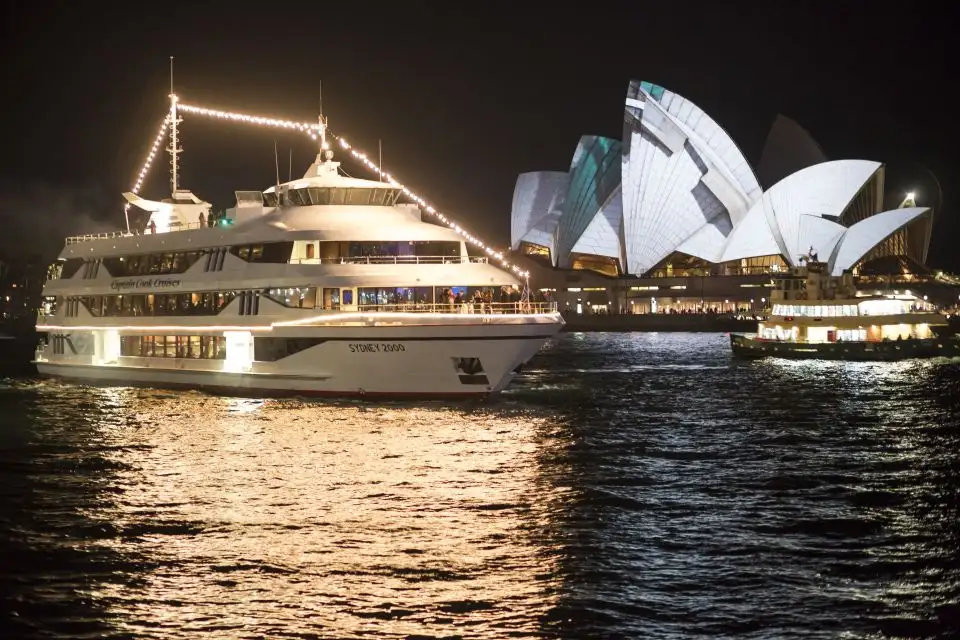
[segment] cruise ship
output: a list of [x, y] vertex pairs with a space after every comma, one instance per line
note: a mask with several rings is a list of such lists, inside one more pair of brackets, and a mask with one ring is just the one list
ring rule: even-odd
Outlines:
[[230, 394], [419, 397], [486, 396], [500, 392], [564, 323], [553, 302], [531, 302], [524, 281], [482, 256], [469, 255], [465, 239], [452, 229], [423, 221], [419, 205], [401, 203], [402, 189], [390, 183], [345, 176], [326, 141], [326, 124], [321, 116], [319, 154], [302, 179], [274, 185], [262, 191], [237, 191], [235, 206], [212, 220], [211, 205], [177, 185], [175, 165], [171, 198], [152, 202], [127, 192], [128, 203], [150, 214], [144, 229], [68, 238], [43, 292], [46, 300], [37, 329], [47, 334], [35, 360], [39, 374], [88, 383], [201, 389]]

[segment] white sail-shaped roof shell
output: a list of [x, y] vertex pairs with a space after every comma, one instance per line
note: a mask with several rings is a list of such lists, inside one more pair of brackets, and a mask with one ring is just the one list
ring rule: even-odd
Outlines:
[[[707, 178], [708, 185], [714, 188], [714, 192], [727, 208], [733, 223], [738, 223], [748, 209], [760, 196], [762, 189], [750, 164], [737, 145], [724, 129], [693, 102], [667, 89], [663, 89], [658, 102], [688, 134], [688, 138], [695, 140], [696, 148], [712, 166]], [[717, 180], [718, 176], [711, 176], [714, 171], [723, 177], [722, 181]]]
[[563, 267], [569, 267], [577, 244], [613, 194], [620, 188], [621, 180], [620, 160], [622, 155], [620, 142], [609, 138], [591, 135], [581, 137], [571, 165], [569, 185], [563, 205], [563, 213], [556, 234], [556, 256], [553, 263]]
[[654, 85], [634, 82], [630, 84], [626, 104], [622, 168], [623, 176], [624, 236], [628, 272], [639, 274], [645, 272], [682, 247], [705, 259], [716, 259], [722, 251], [726, 232], [742, 219], [760, 196], [761, 190], [749, 164], [726, 133], [696, 105], [676, 94]]
[[723, 262], [754, 256], [781, 254], [790, 265], [798, 265], [800, 256], [806, 256], [811, 246], [822, 256], [830, 253], [844, 227], [829, 220], [811, 221], [809, 217], [839, 217], [882, 165], [878, 162], [862, 160], [836, 160], [808, 167], [783, 179], [766, 192], [729, 236], [721, 258]]
[[812, 251], [819, 257], [823, 255], [824, 259], [831, 254], [847, 230], [843, 225], [823, 217], [815, 215], [802, 214], [799, 221], [799, 246], [802, 252], [805, 246], [807, 255]]
[[722, 253], [726, 239], [732, 229], [732, 224], [727, 216], [717, 216], [714, 220], [700, 228], [696, 233], [677, 247], [676, 251], [711, 262], [718, 262]]
[[622, 190], [618, 187], [593, 218], [584, 232], [573, 248], [574, 253], [602, 256], [617, 259], [621, 259], [623, 211]]
[[832, 275], [840, 275], [851, 268], [874, 248], [890, 236], [922, 216], [931, 214], [931, 209], [923, 207], [913, 207], [892, 210], [876, 214], [857, 223], [848, 228], [834, 250], [829, 262]]
[[518, 249], [522, 241], [546, 247], [553, 253], [554, 249], [556, 230], [560, 220], [562, 203], [569, 183], [569, 176], [568, 172], [543, 171], [520, 174], [514, 192], [511, 222], [511, 248]]

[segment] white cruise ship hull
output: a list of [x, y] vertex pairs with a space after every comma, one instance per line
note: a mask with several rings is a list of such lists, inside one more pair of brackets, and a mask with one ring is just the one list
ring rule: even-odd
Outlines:
[[[110, 356], [109, 329], [89, 331], [88, 340], [75, 341], [89, 346], [88, 353], [51, 353], [49, 345], [36, 361], [38, 372], [45, 376], [96, 385], [131, 385], [200, 390], [235, 395], [282, 395], [344, 397], [480, 397], [498, 393], [513, 379], [520, 367], [531, 359], [547, 339], [558, 332], [564, 323], [555, 313], [528, 324], [504, 324], [484, 322], [443, 325], [345, 326], [312, 326], [278, 327], [270, 332], [270, 339], [281, 340], [289, 338], [314, 345], [272, 361], [225, 359], [198, 359], [186, 357], [164, 357]], [[86, 331], [73, 331], [66, 335], [86, 334]], [[227, 344], [228, 354], [237, 347]]]

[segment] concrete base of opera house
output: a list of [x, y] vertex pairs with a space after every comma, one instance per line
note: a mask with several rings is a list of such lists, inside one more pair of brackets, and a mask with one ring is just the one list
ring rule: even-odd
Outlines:
[[[568, 322], [575, 325], [663, 327], [709, 326], [718, 321], [709, 318], [762, 315], [768, 305], [774, 279], [778, 274], [773, 272], [745, 275], [695, 275], [678, 273], [660, 277], [608, 276], [586, 269], [568, 269], [554, 268], [537, 259], [514, 252], [510, 259], [530, 273], [531, 295], [538, 299], [554, 301]], [[957, 308], [960, 297], [960, 279], [932, 274], [924, 275], [896, 274], [885, 276], [855, 277], [855, 284], [862, 293], [877, 295], [910, 292], [929, 301], [950, 313], [960, 312]], [[683, 331], [698, 329], [656, 329], [632, 329], [632, 330]]]
[[612, 315], [564, 313], [565, 326], [563, 331], [568, 332], [733, 332], [756, 333], [758, 326], [758, 320], [738, 318], [727, 315], [711, 314], [616, 314]]

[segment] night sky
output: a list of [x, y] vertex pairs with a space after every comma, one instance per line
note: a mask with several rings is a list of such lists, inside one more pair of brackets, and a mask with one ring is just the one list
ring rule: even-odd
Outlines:
[[[171, 18], [163, 3], [145, 9], [131, 3], [7, 3], [3, 10], [5, 121], [0, 178], [0, 252], [58, 251], [65, 234], [123, 227], [121, 191], [128, 190], [168, 105], [170, 55], [175, 56], [175, 89], [185, 103], [313, 122], [321, 93], [331, 128], [375, 157], [382, 138], [386, 169], [479, 235], [503, 246], [509, 242], [509, 214], [517, 173], [536, 170], [565, 170], [582, 133], [621, 137], [623, 101], [630, 78], [656, 82], [694, 101], [729, 132], [755, 164], [772, 120], [778, 111], [798, 121], [820, 144], [829, 158], [865, 158], [887, 163], [887, 193], [917, 192], [920, 204], [939, 206], [934, 173], [943, 187], [943, 208], [938, 208], [930, 264], [960, 270], [957, 234], [958, 137], [947, 36], [950, 20], [940, 4], [850, 3], [681, 2], [475, 3], [183, 3]], [[184, 116], [181, 184], [221, 209], [233, 206], [233, 190], [263, 189], [275, 181], [274, 140], [279, 146], [281, 178], [287, 179], [289, 150], [293, 151], [293, 175], [301, 176], [316, 153], [305, 136]], [[141, 195], [157, 199], [169, 194], [167, 156], [154, 166]], [[374, 178], [340, 154], [346, 170], [354, 176]]]

